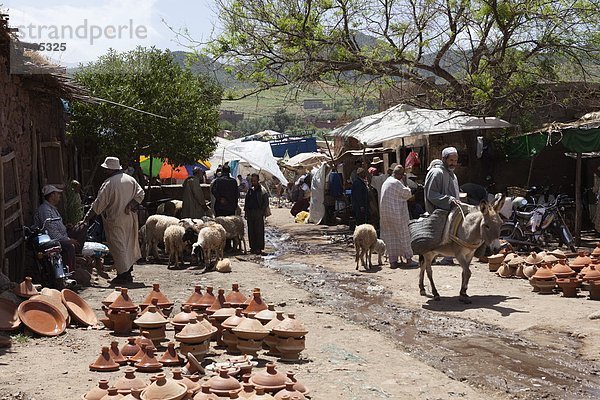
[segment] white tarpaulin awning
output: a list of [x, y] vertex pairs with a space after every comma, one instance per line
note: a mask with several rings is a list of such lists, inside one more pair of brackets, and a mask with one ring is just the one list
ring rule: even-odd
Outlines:
[[288, 159], [285, 164], [290, 167], [308, 167], [319, 166], [322, 162], [326, 162], [330, 160], [328, 156], [322, 153], [314, 152], [308, 152], [306, 153], [300, 153]]
[[458, 111], [422, 109], [403, 104], [399, 104], [379, 113], [358, 119], [332, 131], [331, 136], [354, 137], [360, 142], [369, 146], [380, 144], [385, 141], [410, 136], [439, 134], [469, 130], [492, 129], [513, 127], [513, 125], [501, 119], [493, 117], [475, 117]]

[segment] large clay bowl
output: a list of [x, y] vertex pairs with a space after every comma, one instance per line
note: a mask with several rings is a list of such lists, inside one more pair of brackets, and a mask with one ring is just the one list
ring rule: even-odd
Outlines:
[[87, 302], [74, 292], [68, 289], [63, 289], [61, 292], [63, 302], [75, 320], [86, 326], [91, 326], [96, 325], [98, 321], [94, 311]]
[[0, 298], [0, 330], [5, 331], [9, 331], [18, 329], [21, 323], [20, 319], [17, 312], [18, 306], [14, 303], [8, 299]]
[[57, 308], [47, 303], [34, 300], [27, 300], [19, 305], [18, 310], [19, 319], [32, 331], [43, 336], [57, 336], [64, 332], [66, 328], [66, 322], [63, 316]]

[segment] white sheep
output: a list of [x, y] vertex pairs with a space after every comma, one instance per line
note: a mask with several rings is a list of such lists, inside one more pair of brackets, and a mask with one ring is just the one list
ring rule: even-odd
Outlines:
[[[356, 271], [359, 267], [359, 257], [364, 268], [369, 270], [372, 266], [371, 257], [373, 248], [377, 242], [377, 234], [375, 228], [369, 224], [363, 224], [356, 227], [353, 236], [353, 241], [356, 253], [355, 255], [356, 267]], [[367, 265], [367, 257], [368, 259], [368, 268]]]
[[222, 216], [214, 218], [214, 221], [219, 224], [222, 225], [226, 232], [227, 240], [233, 240], [233, 248], [242, 251], [242, 243], [244, 255], [247, 251], [246, 244], [244, 236], [245, 236], [245, 232], [244, 221], [242, 217], [238, 216]]
[[383, 265], [382, 259], [385, 255], [386, 261], [387, 259], [386, 249], [386, 245], [383, 240], [379, 239], [378, 238], [375, 244], [372, 249], [372, 252], [374, 252], [378, 254], [378, 265]]
[[159, 258], [158, 253], [158, 244], [164, 240], [164, 234], [167, 227], [171, 225], [179, 225], [179, 219], [173, 217], [162, 215], [153, 215], [148, 218], [145, 225], [145, 253], [147, 258], [151, 250], [153, 256], [157, 259]]
[[183, 255], [185, 250], [186, 244], [183, 239], [183, 237], [186, 231], [185, 228], [179, 225], [169, 225], [165, 230], [164, 235], [165, 251], [169, 256], [168, 267], [170, 267], [173, 260], [175, 269], [183, 260]]
[[213, 253], [216, 255], [217, 262], [223, 259], [223, 255], [226, 238], [226, 233], [224, 228], [219, 224], [212, 222], [208, 222], [199, 232], [197, 242], [192, 245], [192, 253], [196, 255], [199, 260], [200, 265], [200, 258], [205, 268], [210, 267]]

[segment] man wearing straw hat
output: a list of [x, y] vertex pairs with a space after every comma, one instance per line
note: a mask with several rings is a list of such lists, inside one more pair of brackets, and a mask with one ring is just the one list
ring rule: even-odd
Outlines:
[[133, 279], [132, 275], [133, 265], [141, 256], [138, 238], [138, 218], [136, 210], [138, 206], [144, 199], [144, 191], [135, 179], [122, 171], [119, 159], [115, 157], [107, 157], [101, 166], [106, 172], [107, 178], [103, 183], [91, 208], [81, 223], [88, 224], [95, 215], [102, 215], [104, 228], [111, 255], [118, 275], [111, 281], [111, 285], [132, 283]]

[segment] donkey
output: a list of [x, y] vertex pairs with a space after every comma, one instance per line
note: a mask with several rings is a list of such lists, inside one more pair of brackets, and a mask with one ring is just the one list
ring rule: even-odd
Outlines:
[[490, 246], [495, 253], [500, 247], [499, 237], [502, 220], [498, 212], [503, 206], [505, 198], [503, 194], [491, 204], [485, 201], [481, 202], [477, 211], [467, 214], [455, 233], [451, 231], [451, 240], [437, 248], [427, 252], [420, 256], [420, 264], [419, 287], [421, 296], [427, 296], [424, 284], [424, 274], [426, 270], [434, 300], [441, 300], [434, 283], [431, 265], [437, 256], [452, 256], [456, 258], [462, 268], [462, 281], [458, 300], [464, 303], [471, 303], [467, 291], [468, 283], [471, 275], [470, 266], [471, 261], [477, 249], [484, 244]]

